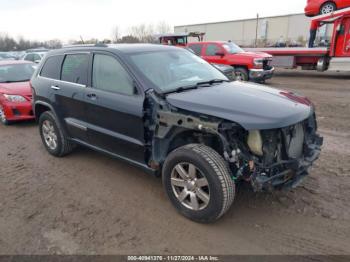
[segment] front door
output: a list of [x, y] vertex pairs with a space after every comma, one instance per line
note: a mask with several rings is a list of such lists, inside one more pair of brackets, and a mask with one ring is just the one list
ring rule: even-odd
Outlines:
[[338, 57], [350, 57], [350, 17], [348, 17], [343, 19], [341, 24], [340, 29], [338, 32], [336, 45], [335, 50], [335, 56]]
[[86, 89], [86, 101], [88, 121], [88, 131], [89, 143], [101, 149], [117, 155], [124, 158], [144, 164], [145, 163], [144, 152], [144, 136], [143, 109], [144, 97], [141, 91], [136, 89], [133, 79], [117, 58], [110, 53], [94, 53], [92, 64], [92, 75], [91, 86]]
[[209, 43], [211, 44], [207, 44], [204, 48], [203, 59], [210, 63], [223, 64], [225, 63], [223, 61], [224, 59], [222, 55], [218, 55], [218, 53], [225, 54], [225, 50], [220, 46], [219, 45], [214, 43]]

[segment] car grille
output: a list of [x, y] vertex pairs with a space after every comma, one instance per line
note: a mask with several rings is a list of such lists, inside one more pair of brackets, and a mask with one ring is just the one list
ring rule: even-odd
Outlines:
[[264, 59], [263, 62], [263, 69], [266, 70], [270, 70], [272, 68], [271, 65], [271, 59]]

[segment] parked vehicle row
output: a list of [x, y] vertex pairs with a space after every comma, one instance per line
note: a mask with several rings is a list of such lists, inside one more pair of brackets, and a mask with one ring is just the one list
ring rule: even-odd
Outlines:
[[296, 187], [308, 173], [310, 167], [319, 156], [323, 139], [318, 135], [314, 105], [306, 98], [293, 93], [250, 83], [230, 82], [225, 75], [204, 60], [187, 50], [169, 46], [134, 44], [128, 45], [65, 48], [51, 52], [46, 56], [32, 77], [33, 106], [43, 144], [51, 155], [61, 157], [71, 152], [77, 144], [82, 145], [126, 161], [151, 173], [162, 176], [164, 188], [170, 200], [180, 213], [196, 222], [212, 222], [224, 215], [234, 200], [236, 183], [241, 180], [248, 181], [256, 191]]
[[47, 49], [40, 48], [38, 49], [30, 49], [25, 51], [21, 51], [15, 52], [17, 51], [5, 52], [0, 52], [0, 61], [9, 60], [23, 60], [32, 62], [37, 63], [39, 63], [41, 60], [49, 50]]

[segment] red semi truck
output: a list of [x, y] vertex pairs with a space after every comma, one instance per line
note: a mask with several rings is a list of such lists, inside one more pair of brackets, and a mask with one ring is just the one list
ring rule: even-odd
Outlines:
[[[273, 55], [272, 66], [276, 67], [291, 68], [295, 68], [299, 66], [306, 70], [331, 71], [350, 71], [350, 7], [342, 10], [337, 11], [327, 14], [317, 16], [311, 19], [309, 48], [251, 48], [246, 50], [258, 52], [264, 52]], [[329, 47], [319, 48], [321, 47], [313, 47], [313, 43], [315, 39], [317, 29], [326, 24], [333, 24], [333, 31]]]

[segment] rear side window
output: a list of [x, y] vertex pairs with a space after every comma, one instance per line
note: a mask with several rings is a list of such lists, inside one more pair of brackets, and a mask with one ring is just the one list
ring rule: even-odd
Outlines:
[[64, 81], [85, 85], [87, 85], [88, 75], [88, 71], [89, 55], [87, 54], [73, 54], [71, 55], [66, 55], [62, 67], [61, 80]]
[[53, 56], [51, 57], [50, 57], [46, 60], [44, 65], [41, 71], [40, 76], [59, 80], [60, 78], [60, 73], [63, 57], [64, 56]]
[[215, 44], [208, 44], [206, 48], [206, 55], [209, 56], [215, 56], [217, 52], [221, 51], [219, 47]]
[[202, 45], [198, 44], [193, 44], [188, 47], [192, 50], [193, 50], [194, 53], [199, 56], [201, 55]]
[[131, 78], [127, 72], [117, 60], [113, 57], [106, 55], [97, 54], [94, 56], [93, 67], [93, 74], [92, 79], [93, 87], [99, 89], [111, 92], [124, 94], [129, 95], [133, 95], [136, 91]]

